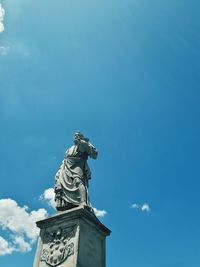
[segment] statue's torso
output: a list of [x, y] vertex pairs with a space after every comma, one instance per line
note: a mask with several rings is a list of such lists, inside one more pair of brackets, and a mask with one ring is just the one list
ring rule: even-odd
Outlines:
[[66, 152], [65, 157], [81, 157], [79, 158], [86, 159], [87, 161], [88, 155], [87, 151], [80, 146], [76, 145], [73, 145], [73, 146], [69, 148]]

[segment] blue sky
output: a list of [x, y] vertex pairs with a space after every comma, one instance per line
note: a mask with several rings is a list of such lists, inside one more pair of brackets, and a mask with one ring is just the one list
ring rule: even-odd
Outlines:
[[[89, 137], [99, 151], [99, 160], [89, 162], [93, 175], [90, 185], [90, 197], [95, 208], [108, 212], [101, 220], [113, 233], [107, 240], [107, 267], [135, 266], [140, 267], [200, 267], [200, 212], [199, 175], [200, 127], [199, 123], [200, 109], [199, 71], [200, 63], [200, 2], [185, 0], [152, 1], [138, 0], [106, 0], [98, 1], [62, 0], [56, 1], [0, 0], [0, 114], [1, 132], [0, 175], [1, 179], [0, 196], [0, 243], [1, 247], [0, 266], [7, 267], [23, 267], [32, 266], [36, 245], [36, 232], [30, 233], [34, 217], [53, 214], [54, 210], [39, 198], [46, 189], [53, 187], [55, 174], [62, 160], [66, 148], [71, 145], [73, 133], [79, 130]], [[14, 219], [27, 218], [27, 227], [8, 226], [3, 219], [8, 213]], [[149, 205], [150, 210], [141, 208], [144, 203]]]

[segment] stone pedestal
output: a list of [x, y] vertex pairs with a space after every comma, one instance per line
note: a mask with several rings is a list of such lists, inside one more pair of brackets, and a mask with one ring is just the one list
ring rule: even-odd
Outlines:
[[40, 229], [40, 235], [39, 239], [33, 267], [47, 267], [51, 266], [68, 267], [105, 267], [105, 238], [110, 234], [110, 230], [103, 225], [90, 210], [85, 207], [79, 207], [66, 211], [62, 212], [43, 220], [37, 222], [37, 225]]

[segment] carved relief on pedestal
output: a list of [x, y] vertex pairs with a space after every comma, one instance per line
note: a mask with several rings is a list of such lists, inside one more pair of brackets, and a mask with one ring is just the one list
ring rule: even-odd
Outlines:
[[45, 261], [48, 265], [53, 267], [57, 266], [65, 261], [69, 256], [74, 254], [74, 243], [72, 239], [75, 235], [75, 227], [72, 227], [64, 230], [63, 231], [60, 227], [59, 229], [55, 231], [50, 233], [46, 232], [44, 236], [44, 242], [43, 249], [41, 255], [41, 261]]

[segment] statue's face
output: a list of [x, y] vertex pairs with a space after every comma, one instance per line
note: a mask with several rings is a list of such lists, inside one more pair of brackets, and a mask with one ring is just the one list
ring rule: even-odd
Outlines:
[[76, 133], [74, 136], [74, 138], [75, 140], [80, 138], [80, 135]]
[[83, 135], [79, 133], [75, 133], [74, 138], [75, 140], [80, 139], [84, 136]]
[[74, 142], [75, 144], [79, 143], [79, 142], [81, 138], [80, 139], [80, 134], [79, 133], [75, 133], [74, 136]]

